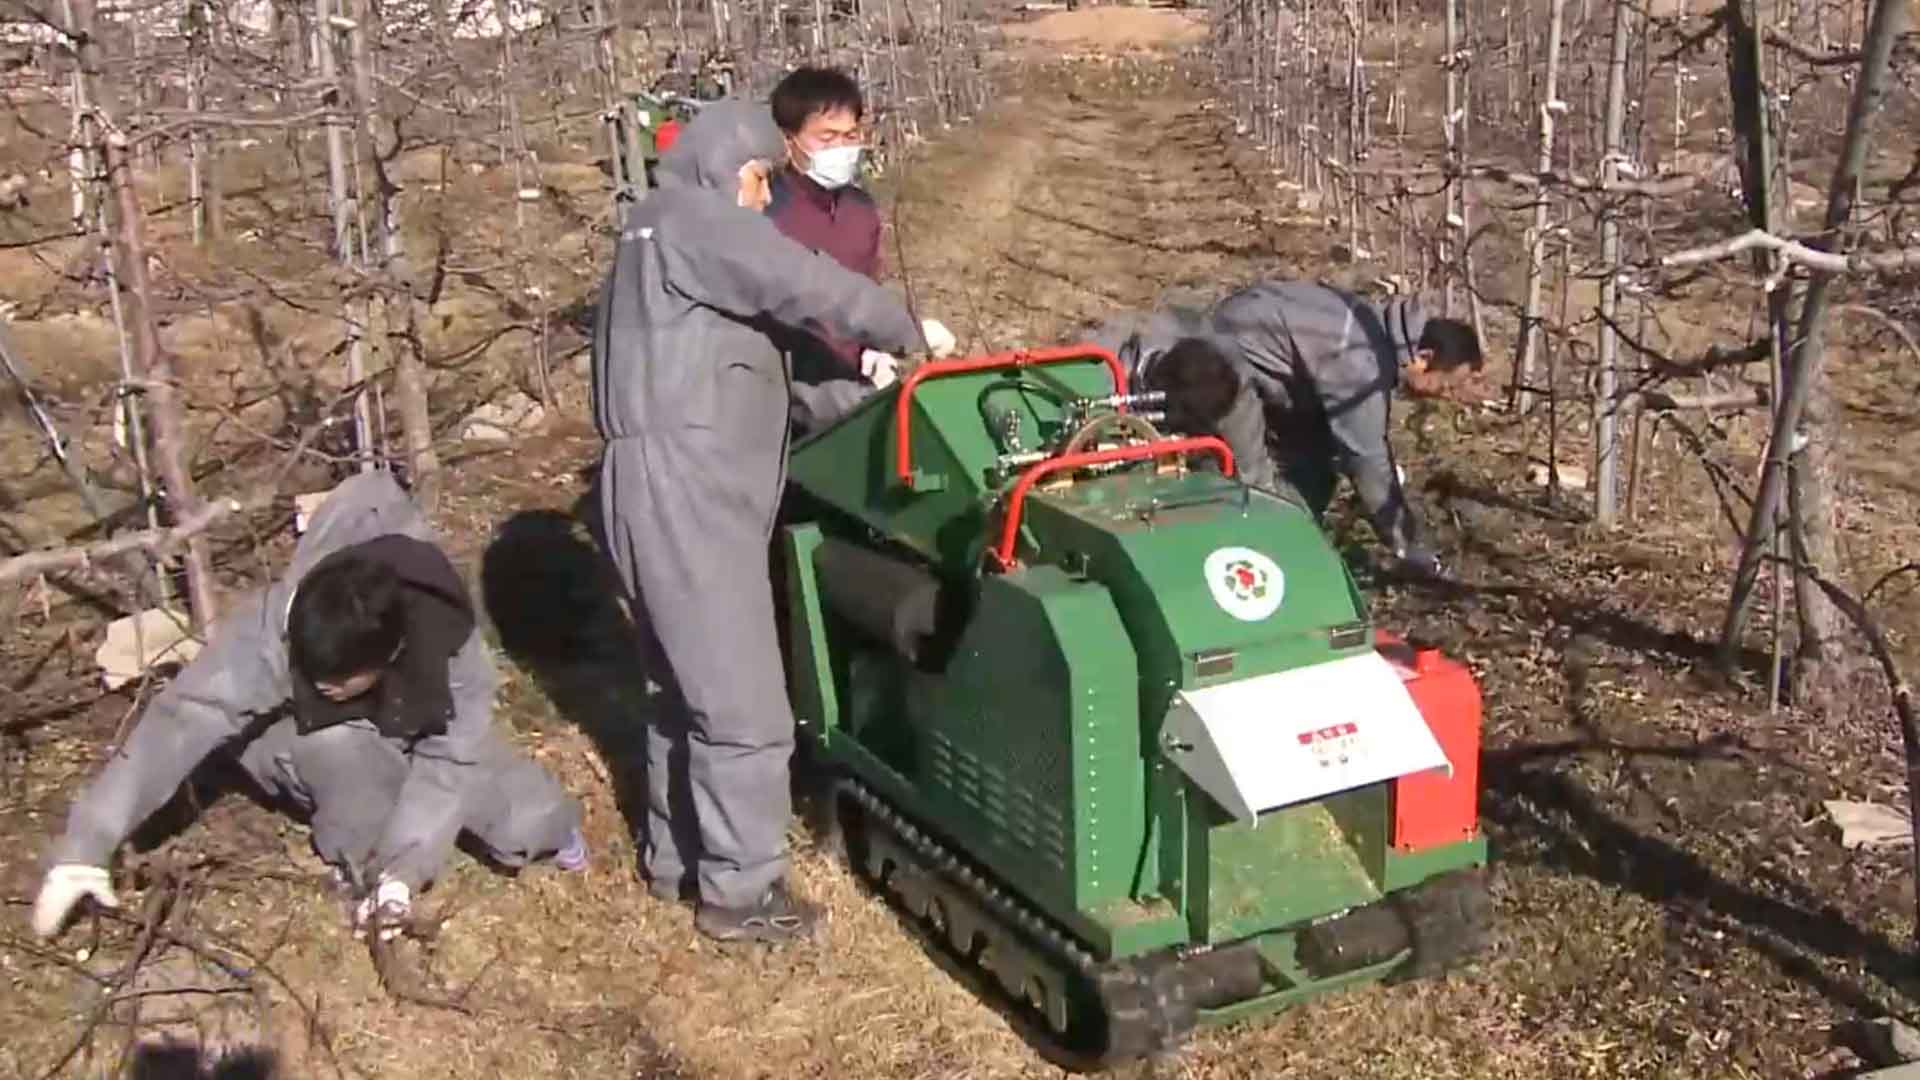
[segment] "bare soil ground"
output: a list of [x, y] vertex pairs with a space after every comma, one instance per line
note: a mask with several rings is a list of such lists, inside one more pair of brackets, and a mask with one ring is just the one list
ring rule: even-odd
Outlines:
[[[1913, 1013], [1912, 892], [1898, 856], [1845, 852], [1817, 810], [1821, 798], [1899, 799], [1893, 729], [1822, 728], [1701, 677], [1729, 555], [1688, 457], [1663, 445], [1631, 529], [1600, 536], [1541, 504], [1524, 478], [1524, 457], [1542, 452], [1537, 428], [1452, 408], [1409, 413], [1395, 440], [1465, 584], [1445, 589], [1379, 586], [1378, 618], [1441, 638], [1480, 673], [1488, 705], [1483, 814], [1495, 846], [1498, 929], [1490, 956], [1446, 982], [1345, 992], [1261, 1024], [1204, 1033], [1180, 1059], [1130, 1069], [1140, 1077], [1801, 1077], [1828, 1067], [1833, 1025], [1861, 1016]], [[636, 880], [625, 812], [639, 696], [609, 584], [575, 512], [597, 446], [578, 407], [548, 434], [458, 463], [440, 523], [486, 604], [508, 668], [501, 709], [523, 743], [586, 800], [595, 866], [580, 877], [537, 868], [510, 879], [462, 856], [428, 900], [453, 912], [437, 943], [402, 953], [463, 1011], [394, 1002], [344, 925], [298, 826], [230, 794], [144, 859], [146, 879], [183, 882], [122, 893], [136, 924], [154, 896], [172, 900], [178, 935], [152, 988], [231, 987], [245, 968], [266, 998], [204, 993], [190, 1011], [212, 1041], [265, 1041], [297, 1076], [1019, 1077], [1056, 1075], [1004, 1016], [949, 975], [910, 931], [796, 826], [797, 877], [833, 914], [822, 944], [774, 955], [722, 953], [695, 934], [688, 911], [649, 899]], [[888, 262], [924, 312], [944, 318], [970, 350], [1064, 340], [1081, 324], [1185, 285], [1212, 291], [1264, 274], [1323, 275], [1329, 238], [1317, 221], [1299, 218], [1179, 64], [1134, 56], [1025, 66], [992, 115], [930, 147], [892, 178], [898, 209]], [[68, 1075], [110, 1075], [138, 1003], [150, 1025], [181, 1009], [179, 994], [121, 1001], [98, 1013], [92, 981], [139, 953], [139, 933], [120, 923], [83, 924], [48, 949], [28, 942], [24, 924], [46, 843], [135, 702], [75, 693], [91, 675], [25, 607], [4, 667], [20, 713], [66, 692], [80, 705], [7, 732], [0, 802], [0, 979], [0, 1075]], [[1910, 461], [1917, 444], [1913, 397], [1894, 381], [1895, 358], [1861, 354], [1840, 366], [1856, 463]], [[1849, 502], [1865, 566], [1912, 542], [1920, 501], [1908, 475], [1860, 469]]]
[[1084, 47], [1101, 47], [1113, 49], [1148, 49], [1193, 44], [1206, 39], [1208, 31], [1204, 11], [1189, 12], [1120, 5], [1108, 5], [1096, 9], [1051, 12], [1030, 17], [1030, 21], [1011, 24], [1006, 28], [1007, 37], [1017, 41], [1047, 44], [1057, 48]]

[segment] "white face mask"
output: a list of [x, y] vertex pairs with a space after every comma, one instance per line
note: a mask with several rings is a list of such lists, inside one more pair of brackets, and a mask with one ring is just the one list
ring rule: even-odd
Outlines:
[[806, 175], [824, 188], [831, 190], [842, 188], [856, 180], [863, 147], [857, 145], [826, 148], [810, 153]]

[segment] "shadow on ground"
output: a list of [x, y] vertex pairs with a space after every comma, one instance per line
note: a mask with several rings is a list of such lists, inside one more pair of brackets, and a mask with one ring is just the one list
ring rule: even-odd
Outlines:
[[194, 1044], [168, 1041], [143, 1044], [134, 1049], [127, 1075], [134, 1080], [277, 1080], [285, 1075], [275, 1054], [266, 1049], [248, 1048], [211, 1053]]
[[620, 813], [631, 828], [643, 820], [645, 809], [645, 719], [650, 701], [639, 632], [624, 607], [620, 584], [599, 537], [596, 488], [577, 501], [570, 513], [547, 509], [522, 511], [498, 527], [482, 558], [481, 589], [484, 605], [506, 655], [532, 678], [563, 719], [578, 727], [594, 744], [606, 766]]
[[1662, 907], [1673, 921], [1735, 936], [1778, 967], [1789, 978], [1814, 988], [1832, 1002], [1869, 1016], [1885, 1011], [1864, 985], [1835, 977], [1817, 958], [1833, 960], [1871, 972], [1910, 1000], [1920, 1000], [1920, 965], [1912, 951], [1849, 920], [1844, 913], [1777, 874], [1764, 871], [1751, 881], [1732, 881], [1696, 855], [1619, 814], [1570, 770], [1555, 764], [1573, 753], [1601, 752], [1624, 762], [1660, 758], [1698, 762], [1746, 757], [1737, 743], [1674, 747], [1631, 746], [1584, 740], [1549, 745], [1516, 747], [1485, 753], [1482, 815], [1500, 848], [1495, 864], [1532, 864], [1632, 893]]

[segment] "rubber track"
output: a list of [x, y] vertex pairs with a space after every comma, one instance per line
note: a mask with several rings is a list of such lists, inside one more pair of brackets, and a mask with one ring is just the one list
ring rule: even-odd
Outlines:
[[1159, 977], [1177, 967], [1177, 957], [1153, 955], [1140, 964], [1133, 961], [1098, 961], [1071, 937], [916, 826], [858, 780], [842, 780], [839, 789], [862, 809], [867, 827], [880, 826], [921, 860], [922, 868], [934, 872], [949, 885], [964, 891], [1001, 922], [1001, 932], [1015, 934], [1055, 958], [1066, 975], [1081, 982], [1101, 1007], [1105, 1038], [1101, 1047], [1088, 1048], [1101, 1065], [1110, 1065], [1177, 1048], [1191, 1032], [1195, 1018], [1176, 993], [1166, 992], [1177, 980]]

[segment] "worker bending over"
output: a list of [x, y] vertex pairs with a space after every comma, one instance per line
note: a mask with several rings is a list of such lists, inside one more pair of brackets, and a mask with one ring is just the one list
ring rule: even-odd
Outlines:
[[[770, 94], [771, 115], [785, 142], [782, 164], [772, 173], [766, 214], [785, 236], [876, 282], [880, 280], [882, 221], [873, 198], [858, 185], [864, 100], [858, 84], [841, 70], [803, 66], [783, 77]], [[898, 359], [834, 333], [810, 319], [804, 332], [783, 332], [778, 340], [788, 355], [793, 375], [794, 423], [801, 432], [817, 431], [840, 418], [876, 389], [886, 387], [897, 377]]]
[[1464, 373], [1479, 370], [1483, 361], [1477, 334], [1458, 320], [1429, 318], [1417, 300], [1401, 298], [1375, 304], [1347, 291], [1312, 282], [1274, 281], [1255, 284], [1227, 296], [1207, 311], [1177, 310], [1118, 318], [1098, 329], [1091, 340], [1120, 354], [1144, 387], [1168, 390], [1169, 423], [1179, 431], [1218, 434], [1229, 442], [1250, 484], [1272, 487], [1282, 481], [1318, 516], [1330, 504], [1340, 471], [1350, 479], [1377, 535], [1410, 570], [1432, 574], [1440, 569], [1401, 483], [1388, 436], [1392, 392], [1404, 382], [1411, 393], [1424, 396], [1444, 395]]
[[765, 103], [730, 100], [707, 105], [659, 162], [659, 189], [630, 211], [600, 300], [593, 344], [593, 408], [605, 446], [599, 478], [608, 545], [643, 628], [649, 671], [668, 691], [647, 718], [648, 808], [638, 831], [643, 871], [656, 897], [684, 898], [697, 883], [699, 929], [720, 940], [784, 941], [810, 932], [818, 912], [786, 887], [789, 767], [795, 734], [776, 633], [767, 548], [786, 474], [790, 376], [772, 335], [813, 322], [864, 347], [895, 354], [924, 348], [943, 355], [955, 342], [938, 322], [918, 323], [888, 290], [781, 235], [763, 212], [769, 166], [785, 149]]
[[437, 877], [463, 828], [499, 863], [515, 867], [550, 854], [566, 870], [586, 866], [579, 806], [542, 767], [512, 750], [492, 729], [492, 703], [497, 680], [464, 584], [434, 540], [420, 510], [386, 471], [373, 471], [344, 481], [317, 510], [284, 578], [243, 598], [213, 630], [206, 647], [158, 694], [128, 739], [74, 804], [34, 909], [34, 929], [44, 938], [55, 933], [82, 897], [117, 907], [107, 865], [123, 839], [172, 797], [196, 766], [216, 751], [227, 751], [265, 792], [310, 817], [314, 848], [356, 900], [349, 908], [356, 932], [378, 911], [382, 936], [392, 936], [407, 918], [414, 893]]

